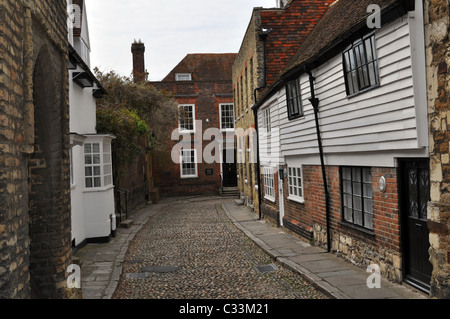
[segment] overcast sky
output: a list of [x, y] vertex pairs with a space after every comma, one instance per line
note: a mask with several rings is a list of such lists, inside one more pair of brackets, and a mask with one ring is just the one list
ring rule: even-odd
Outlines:
[[276, 0], [134, 0], [127, 1], [111, 0], [85, 0], [87, 9], [91, 46], [91, 68], [98, 67], [103, 71], [115, 70], [119, 74], [129, 76], [132, 71], [132, 64], [131, 45], [134, 40], [141, 40], [146, 46], [145, 62], [149, 75], [149, 80], [154, 81], [162, 80], [188, 53], [237, 53], [240, 47], [250, 19], [253, 7], [275, 7]]

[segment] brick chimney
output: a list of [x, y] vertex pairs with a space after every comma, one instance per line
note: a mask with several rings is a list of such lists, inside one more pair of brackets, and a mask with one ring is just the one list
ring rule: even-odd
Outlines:
[[145, 50], [145, 46], [140, 39], [138, 43], [136, 39], [132, 45], [133, 63], [133, 79], [135, 83], [147, 81], [147, 73], [145, 67], [145, 60], [144, 56]]

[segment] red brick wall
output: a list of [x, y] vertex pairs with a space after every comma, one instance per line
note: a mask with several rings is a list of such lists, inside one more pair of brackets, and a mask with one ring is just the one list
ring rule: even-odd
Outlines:
[[267, 39], [267, 84], [269, 85], [277, 79], [279, 73], [286, 65], [295, 53], [311, 31], [315, 25], [326, 11], [329, 6], [335, 0], [306, 0], [298, 1], [293, 0], [284, 10], [261, 10], [261, 24], [263, 28], [273, 29]]
[[[166, 144], [165, 151], [157, 154], [154, 169], [154, 173], [156, 186], [160, 188], [161, 196], [188, 195], [211, 194], [219, 194], [221, 184], [220, 173], [220, 163], [216, 162], [209, 164], [203, 160], [197, 164], [198, 178], [188, 179], [180, 179], [180, 165], [173, 162], [171, 158], [171, 152], [173, 147], [182, 140], [174, 141], [170, 140], [172, 131], [178, 128], [178, 122], [174, 121], [173, 126], [168, 128], [166, 136], [159, 138], [164, 140]], [[231, 81], [223, 81], [221, 82], [162, 82], [152, 83], [156, 88], [170, 92], [176, 92], [175, 98], [178, 104], [195, 104], [195, 119], [202, 122], [202, 132], [197, 127], [198, 135], [191, 134], [192, 143], [198, 139], [202, 140], [204, 132], [209, 128], [220, 128], [220, 119], [219, 104], [224, 103], [233, 103]], [[212, 141], [202, 141], [202, 148], [197, 149], [198, 157]], [[213, 175], [206, 175], [206, 169], [213, 169]]]
[[[397, 180], [397, 172], [395, 168], [372, 168], [372, 182], [374, 221], [374, 227], [373, 232], [367, 232], [342, 224], [341, 194], [339, 166], [327, 166], [326, 171], [330, 196], [330, 222], [332, 250], [345, 258], [362, 267], [372, 263], [382, 264], [382, 274], [388, 278], [397, 281], [401, 281], [401, 265], [399, 261], [401, 252], [400, 241], [400, 225]], [[285, 180], [284, 193], [285, 216], [284, 221], [285, 227], [308, 239], [309, 232], [313, 231], [315, 244], [326, 248], [326, 213], [322, 175], [320, 166], [303, 166], [304, 186], [304, 195], [305, 203], [303, 204], [289, 200], [288, 184]], [[387, 187], [386, 192], [382, 193], [378, 188], [380, 176], [386, 177]]]

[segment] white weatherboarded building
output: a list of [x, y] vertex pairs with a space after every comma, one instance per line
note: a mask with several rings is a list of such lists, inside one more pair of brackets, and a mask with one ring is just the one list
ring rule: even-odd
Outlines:
[[[263, 203], [262, 212], [283, 226], [363, 267], [372, 264], [379, 264], [383, 276], [398, 282], [405, 281], [425, 291], [429, 289], [431, 270], [428, 253], [427, 207], [430, 189], [424, 31], [423, 4], [421, 0], [401, 1], [390, 0], [368, 1], [341, 0], [333, 3], [278, 80], [254, 108], [257, 109]], [[381, 9], [381, 28], [369, 29], [367, 7], [376, 3]], [[274, 152], [264, 152], [267, 146], [276, 148]]]

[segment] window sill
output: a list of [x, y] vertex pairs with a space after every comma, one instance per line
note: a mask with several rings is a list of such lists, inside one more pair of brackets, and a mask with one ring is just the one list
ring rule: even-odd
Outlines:
[[288, 120], [290, 121], [298, 119], [303, 119], [305, 118], [304, 114], [300, 114], [298, 115], [288, 116]]
[[114, 185], [110, 185], [110, 186], [103, 187], [89, 188], [85, 188], [83, 191], [83, 193], [90, 193], [101, 192], [105, 192], [111, 189], [114, 189], [115, 186]]
[[288, 200], [302, 204], [306, 203], [305, 202], [303, 198], [297, 198], [290, 196], [286, 198], [288, 199]]
[[371, 236], [375, 236], [375, 234], [374, 230], [368, 229], [361, 226], [356, 225], [346, 221], [340, 221], [339, 224], [340, 226], [344, 226], [344, 227], [356, 230]]
[[352, 95], [347, 95], [347, 99], [350, 99], [359, 95], [370, 91], [378, 88], [382, 85], [378, 84], [377, 85], [370, 87], [364, 89], [356, 93], [350, 94]]
[[265, 199], [270, 201], [274, 203], [276, 202], [275, 198], [271, 197], [272, 196], [265, 195], [264, 198]]
[[179, 128], [178, 133], [181, 134], [194, 134], [197, 132], [194, 130], [180, 130]]
[[198, 179], [198, 176], [180, 176], [180, 179], [186, 180], [187, 179]]
[[235, 128], [229, 128], [227, 129], [221, 129], [221, 132], [224, 133], [233, 133], [235, 132]]

